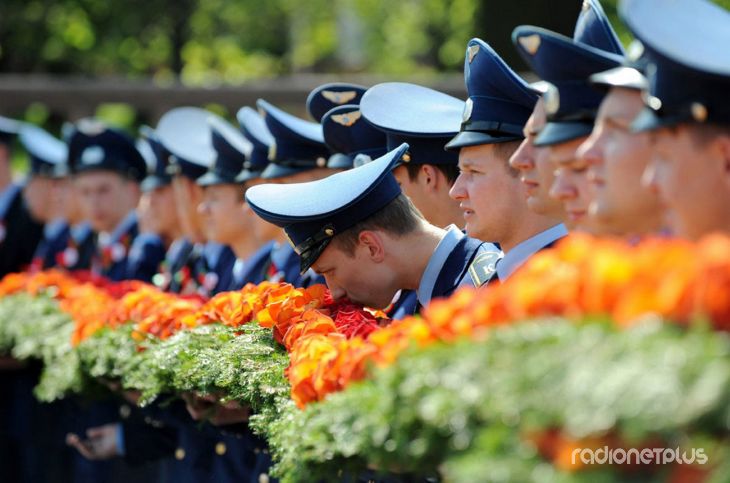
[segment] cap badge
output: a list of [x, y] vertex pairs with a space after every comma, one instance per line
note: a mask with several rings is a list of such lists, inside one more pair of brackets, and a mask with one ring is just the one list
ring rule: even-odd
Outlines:
[[708, 116], [708, 111], [706, 107], [701, 103], [697, 102], [693, 102], [691, 105], [691, 113], [694, 120], [698, 122], [702, 123], [706, 121]]
[[269, 145], [268, 152], [268, 156], [267, 156], [269, 161], [273, 161], [276, 160], [277, 151], [277, 147], [275, 142], [273, 142]]
[[467, 54], [469, 63], [471, 63], [480, 50], [480, 46], [478, 44], [474, 44], [476, 45], [469, 46], [467, 50]]
[[537, 34], [532, 34], [532, 35], [521, 37], [518, 40], [521, 46], [531, 55], [535, 55], [539, 49], [541, 42], [541, 37]]
[[336, 123], [346, 127], [350, 127], [361, 118], [361, 112], [358, 110], [352, 112], [336, 115], [332, 115], [331, 118]]
[[344, 104], [354, 99], [357, 95], [357, 91], [332, 91], [324, 90], [320, 93], [324, 98], [335, 104], [339, 105]]
[[464, 123], [469, 121], [471, 117], [473, 109], [473, 102], [471, 98], [470, 98], [466, 100], [462, 116], [462, 122]]
[[548, 84], [547, 90], [543, 96], [545, 107], [546, 114], [553, 115], [557, 113], [559, 109], [560, 105], [560, 97], [559, 90], [553, 84]]
[[104, 149], [100, 146], [90, 146], [82, 152], [80, 160], [82, 164], [87, 165], [93, 165], [100, 164], [104, 160], [105, 154]]

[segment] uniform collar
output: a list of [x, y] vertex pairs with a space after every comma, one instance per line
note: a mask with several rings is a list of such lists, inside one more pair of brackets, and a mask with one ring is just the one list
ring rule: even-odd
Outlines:
[[567, 228], [562, 224], [558, 224], [525, 240], [506, 253], [503, 259], [497, 265], [497, 274], [501, 282], [506, 281], [511, 275], [535, 253], [553, 243], [568, 234]]
[[59, 235], [68, 225], [65, 219], [57, 218], [48, 223], [44, 227], [44, 237], [47, 239], [53, 239], [59, 236]]
[[82, 241], [92, 233], [91, 225], [87, 222], [83, 222], [78, 224], [71, 227], [71, 235], [74, 240], [78, 243], [82, 242]]
[[464, 233], [454, 225], [449, 225], [445, 234], [437, 246], [430, 258], [426, 268], [422, 276], [417, 292], [418, 301], [423, 306], [427, 305], [431, 300], [436, 283], [447, 259], [461, 239], [465, 237]]
[[103, 245], [110, 245], [120, 240], [126, 234], [133, 230], [137, 222], [137, 217], [136, 213], [133, 209], [126, 216], [108, 236], [104, 241]]

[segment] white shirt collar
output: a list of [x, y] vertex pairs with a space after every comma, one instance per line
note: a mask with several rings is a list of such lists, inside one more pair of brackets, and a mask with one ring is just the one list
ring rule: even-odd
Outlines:
[[420, 304], [424, 306], [429, 303], [433, 295], [433, 291], [439, 275], [448, 257], [461, 239], [465, 237], [462, 231], [454, 225], [449, 225], [446, 229], [446, 233], [440, 241], [433, 253], [422, 276], [417, 292], [417, 297]]
[[506, 280], [523, 264], [533, 255], [540, 250], [568, 234], [567, 228], [562, 224], [558, 224], [516, 245], [513, 249], [506, 253], [504, 257], [497, 265], [497, 274], [502, 283]]

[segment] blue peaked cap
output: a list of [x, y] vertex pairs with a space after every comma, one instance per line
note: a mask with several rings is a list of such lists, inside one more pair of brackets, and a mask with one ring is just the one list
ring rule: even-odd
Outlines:
[[408, 149], [408, 145], [404, 144], [375, 160], [360, 167], [334, 174], [326, 178], [311, 182], [290, 184], [268, 184], [253, 186], [246, 191], [246, 200], [257, 215], [267, 221], [283, 228], [301, 259], [301, 272], [306, 271], [317, 259], [335, 236], [376, 213], [396, 198], [402, 192], [392, 172], [393, 167]]
[[513, 71], [487, 43], [480, 39], [471, 39], [467, 46], [464, 67], [464, 74], [468, 97], [464, 109], [460, 132], [446, 145], [446, 149], [458, 149], [463, 147], [520, 140], [523, 138], [523, 128], [534, 108], [539, 95], [522, 78]]
[[643, 0], [641, 2], [625, 1], [620, 4], [620, 13], [626, 24], [643, 47], [643, 55], [648, 63], [646, 73], [648, 84], [644, 97], [645, 107], [631, 127], [637, 131], [645, 131], [682, 123], [730, 125], [730, 49], [730, 12], [708, 1], [702, 0], [665, 1]]
[[213, 114], [203, 109], [195, 107], [178, 107], [167, 112], [160, 119], [156, 128], [157, 137], [166, 150], [170, 153], [169, 164], [167, 171], [172, 176], [181, 175], [193, 180], [200, 178], [213, 164], [216, 155], [212, 142], [208, 120]]
[[519, 26], [513, 32], [512, 39], [520, 54], [534, 72], [551, 85], [544, 97], [548, 123], [535, 140], [535, 146], [558, 144], [583, 137], [591, 133], [597, 110], [605, 94], [603, 90], [595, 89], [590, 82], [590, 75], [620, 66], [624, 60], [624, 51], [597, 0], [585, 0], [577, 22], [573, 39], [539, 27]]
[[8, 144], [12, 142], [12, 141], [18, 133], [21, 127], [24, 123], [20, 121], [2, 116], [0, 116], [0, 143], [4, 144]]
[[138, 149], [145, 159], [147, 164], [147, 176], [142, 180], [140, 187], [143, 192], [149, 192], [160, 187], [169, 185], [172, 180], [171, 176], [167, 172], [170, 154], [160, 142], [154, 130], [148, 126], [142, 126], [139, 131], [141, 137], [138, 139], [137, 144]]
[[208, 123], [210, 128], [212, 143], [215, 153], [215, 161], [207, 173], [196, 181], [201, 186], [208, 186], [224, 184], [237, 184], [236, 178], [245, 166], [247, 158], [252, 150], [252, 143], [236, 128], [222, 118], [210, 117]]
[[69, 172], [67, 163], [68, 151], [67, 145], [40, 127], [31, 124], [23, 123], [18, 133], [18, 139], [28, 154], [30, 159], [30, 174], [35, 175], [54, 178], [58, 178], [66, 176]]
[[325, 168], [330, 153], [325, 144], [321, 125], [294, 116], [272, 105], [264, 100], [258, 99], [257, 106], [260, 114], [263, 118], [273, 138], [273, 142], [270, 146], [268, 158], [270, 163], [260, 176], [265, 179], [273, 179], [295, 174], [317, 168]]
[[398, 163], [430, 164], [435, 165], [458, 165], [458, 152], [444, 150], [445, 146], [459, 131], [465, 104], [464, 101], [433, 89], [414, 84], [397, 82], [388, 82], [371, 87], [361, 99], [360, 106], [363, 117], [371, 124], [386, 134], [387, 149], [392, 150], [404, 143], [409, 144], [409, 150]]
[[386, 135], [363, 119], [359, 105], [345, 105], [336, 107], [325, 114], [322, 119], [322, 127], [326, 144], [334, 153], [328, 161], [328, 167], [349, 169], [353, 167], [354, 159], [357, 155], [367, 156], [373, 159], [378, 158], [386, 153]]
[[70, 171], [76, 174], [91, 171], [113, 171], [139, 182], [146, 176], [147, 166], [133, 139], [121, 130], [109, 126], [95, 119], [87, 118], [76, 123], [73, 127], [68, 140], [68, 163]]
[[324, 115], [333, 108], [344, 105], [358, 105], [362, 96], [368, 88], [355, 84], [338, 82], [325, 84], [318, 87], [311, 91], [307, 98], [306, 104], [309, 115], [317, 122], [321, 122]]

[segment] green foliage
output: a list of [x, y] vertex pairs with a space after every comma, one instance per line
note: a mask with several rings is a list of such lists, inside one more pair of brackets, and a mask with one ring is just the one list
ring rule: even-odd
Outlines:
[[[288, 357], [284, 351], [273, 339], [271, 331], [254, 324], [235, 329], [220, 325], [210, 325], [180, 332], [165, 340], [150, 339], [140, 344], [142, 349], [128, 355], [120, 350], [118, 358], [97, 374], [109, 377], [119, 376], [124, 389], [141, 390], [141, 404], [148, 404], [164, 394], [180, 394], [188, 392], [219, 395], [225, 399], [236, 400], [251, 407], [255, 413], [250, 424], [259, 434], [266, 434], [271, 422], [280, 418], [283, 413], [295, 410], [289, 398], [289, 384], [283, 372], [288, 365]], [[111, 335], [100, 333], [90, 339], [104, 338], [109, 346], [101, 352], [114, 354], [119, 345]]]
[[[286, 482], [304, 481], [301, 475], [325, 478], [343, 468], [356, 472], [368, 464], [422, 476], [444, 471], [449, 481], [486, 481], [526, 481], [541, 473], [540, 480], [554, 479], [554, 468], [545, 466], [520, 436], [539, 429], [562, 428], [574, 437], [601, 435], [616, 429], [629, 443], [637, 443], [651, 436], [658, 436], [672, 445], [684, 442], [692, 434], [727, 434], [730, 411], [730, 340], [727, 335], [698, 328], [685, 332], [675, 327], [649, 322], [630, 330], [618, 332], [607, 325], [592, 323], [581, 326], [561, 322], [553, 323], [524, 323], [496, 331], [488, 341], [436, 346], [408, 354], [391, 367], [376, 372], [372, 380], [360, 383], [319, 403], [312, 404], [272, 430], [271, 447], [280, 462], [276, 469]], [[597, 474], [590, 472], [584, 481], [593, 481]]]
[[[566, 30], [580, 9], [580, 0], [553, 2], [547, 11], [539, 0], [522, 0], [520, 8], [507, 7], [495, 1], [461, 0], [312, 0], [305, 2], [290, 0], [137, 0], [115, 1], [89, 0], [3, 0], [0, 4], [0, 72], [42, 72], [102, 76], [149, 77], [164, 85], [178, 79], [192, 85], [236, 84], [251, 79], [263, 78], [296, 72], [373, 72], [391, 75], [408, 75], [441, 71], [461, 71], [466, 42], [473, 37], [482, 37], [493, 43], [502, 54], [515, 59], [507, 33], [517, 24], [530, 23]], [[618, 0], [603, 0], [602, 4], [623, 42], [628, 43], [631, 37], [617, 15]], [[486, 23], [506, 27], [496, 39]], [[730, 0], [712, 0], [729, 10]], [[536, 11], [541, 17], [529, 16]]]
[[42, 401], [51, 401], [62, 397], [71, 392], [80, 392], [93, 383], [81, 372], [78, 354], [71, 345], [71, 336], [74, 326], [70, 318], [59, 310], [56, 302], [47, 295], [32, 296], [25, 294], [0, 297], [0, 350], [7, 353], [20, 360], [36, 359], [42, 361], [44, 369], [39, 383], [35, 390], [36, 396]]

